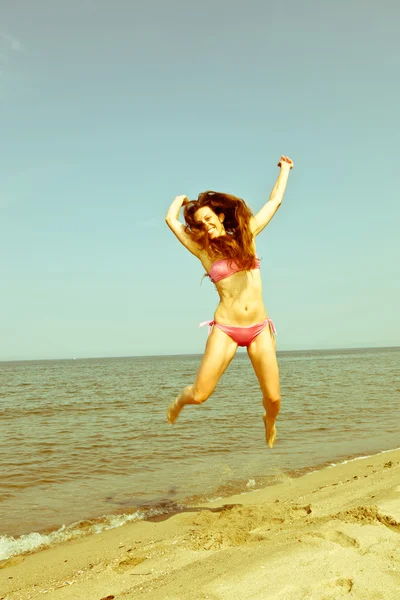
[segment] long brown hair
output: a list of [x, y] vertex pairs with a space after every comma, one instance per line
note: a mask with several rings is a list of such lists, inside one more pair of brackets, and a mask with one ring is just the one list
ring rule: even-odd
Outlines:
[[[233, 195], [209, 190], [199, 194], [198, 199], [185, 205], [184, 210], [184, 216], [186, 224], [186, 232], [212, 259], [225, 258], [235, 259], [246, 269], [252, 269], [255, 257], [253, 246], [253, 237], [250, 227], [251, 211], [243, 200]], [[210, 238], [202, 224], [195, 221], [194, 216], [199, 209], [207, 206], [216, 214], [224, 213], [223, 224], [227, 234], [213, 239]]]

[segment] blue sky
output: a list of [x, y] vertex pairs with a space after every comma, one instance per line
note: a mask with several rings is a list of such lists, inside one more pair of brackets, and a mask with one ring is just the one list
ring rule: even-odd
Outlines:
[[3, 1], [0, 34], [0, 223], [1, 283], [0, 360], [192, 353], [202, 353], [208, 332], [197, 324], [212, 317], [219, 297], [208, 279], [201, 284], [202, 265], [179, 244], [163, 220], [174, 195], [186, 194], [192, 199], [207, 188], [241, 195], [255, 212], [263, 205], [278, 175], [277, 161], [283, 152], [295, 161], [282, 207], [258, 239], [266, 307], [278, 330], [279, 350], [400, 345], [399, 208], [400, 79], [399, 5], [396, 1], [296, 2], [216, 0], [193, 3], [181, 0], [140, 2], [93, 0]]

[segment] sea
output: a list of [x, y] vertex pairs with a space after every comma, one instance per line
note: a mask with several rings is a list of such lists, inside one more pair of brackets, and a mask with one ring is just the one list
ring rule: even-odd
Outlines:
[[204, 405], [185, 407], [173, 427], [166, 420], [166, 409], [183, 387], [193, 382], [201, 360], [201, 355], [160, 356], [33, 361], [0, 362], [0, 560], [53, 545], [63, 541], [120, 526], [128, 522], [180, 511], [196, 503], [251, 491], [276, 484], [326, 466], [400, 447], [400, 347], [387, 348], [278, 352], [282, 400], [282, 407], [277, 423], [278, 438], [272, 451], [266, 446], [261, 391], [246, 352], [238, 352], [211, 397]]

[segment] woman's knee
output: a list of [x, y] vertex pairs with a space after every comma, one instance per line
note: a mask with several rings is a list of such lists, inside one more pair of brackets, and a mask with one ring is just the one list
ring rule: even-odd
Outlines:
[[264, 406], [273, 404], [274, 405], [279, 405], [281, 400], [280, 393], [271, 391], [263, 394], [263, 402]]
[[204, 390], [194, 387], [193, 387], [192, 391], [192, 395], [193, 401], [195, 404], [199, 404], [199, 405], [203, 403], [210, 397], [212, 392], [202, 389]]

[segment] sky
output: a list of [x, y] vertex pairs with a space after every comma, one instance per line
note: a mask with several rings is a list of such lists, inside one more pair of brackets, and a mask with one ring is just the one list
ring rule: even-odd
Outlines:
[[197, 324], [213, 317], [218, 297], [200, 262], [179, 243], [164, 221], [174, 196], [184, 194], [192, 199], [208, 188], [241, 196], [255, 213], [265, 204], [278, 175], [277, 163], [282, 153], [295, 161], [281, 208], [257, 239], [265, 306], [278, 331], [278, 350], [400, 346], [400, 205], [399, 201], [400, 85], [400, 6], [396, 0], [352, 0], [333, 2], [287, 0], [283, 4], [266, 0], [204, 0], [200, 3], [179, 0], [138, 2], [125, 0], [0, 0], [0, 360], [16, 360], [202, 353], [208, 333]]

